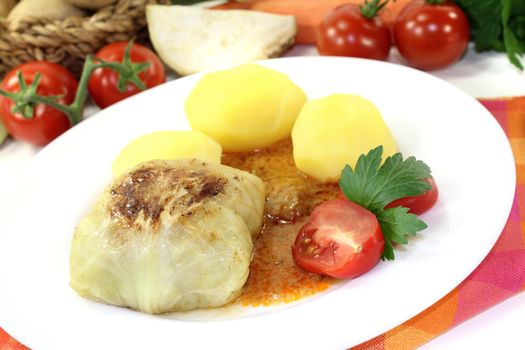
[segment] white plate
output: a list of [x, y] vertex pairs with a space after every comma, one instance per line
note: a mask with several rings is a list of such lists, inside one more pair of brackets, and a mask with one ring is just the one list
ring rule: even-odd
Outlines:
[[68, 286], [68, 254], [73, 231], [76, 225], [111, 178], [110, 165], [115, 156], [124, 145], [135, 137], [153, 130], [186, 128], [183, 101], [199, 77], [192, 76], [168, 83], [108, 108], [69, 131], [38, 154], [14, 196], [1, 200], [0, 265], [0, 326], [33, 349], [198, 349], [202, 348], [255, 349], [290, 348], [315, 349], [341, 349], [362, 342], [399, 324], [430, 306], [461, 282], [484, 258], [497, 239], [508, 216], [515, 189], [515, 173], [513, 157], [506, 137], [492, 116], [474, 99], [443, 81], [418, 71], [388, 63], [355, 59], [318, 57], [277, 59], [261, 63], [286, 73], [312, 98], [338, 92], [355, 93], [365, 96], [377, 104], [405, 155], [415, 155], [430, 165], [440, 190], [440, 199], [435, 208], [423, 216], [429, 228], [402, 250], [397, 250], [395, 263], [380, 262], [371, 272], [317, 297], [279, 309], [267, 308], [246, 309], [239, 317], [228, 318], [212, 317], [207, 321], [189, 320], [177, 317], [156, 317], [93, 302], [78, 297]]

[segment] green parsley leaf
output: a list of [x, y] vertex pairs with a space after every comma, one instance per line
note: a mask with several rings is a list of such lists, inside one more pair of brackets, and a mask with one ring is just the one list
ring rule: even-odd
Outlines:
[[382, 154], [383, 148], [380, 146], [370, 151], [366, 156], [362, 154], [359, 158], [354, 171], [350, 166], [346, 165], [343, 171], [339, 184], [343, 192], [348, 199], [374, 212], [382, 209], [391, 202], [402, 197], [418, 195], [430, 190], [431, 186], [425, 179], [431, 177], [429, 167], [424, 163], [411, 156], [404, 161], [401, 153], [397, 153], [390, 157], [389, 156], [381, 167]]
[[385, 235], [384, 237], [384, 249], [381, 256], [381, 260], [385, 261], [386, 260], [391, 261], [395, 259], [395, 257], [392, 243], [391, 242]]
[[409, 196], [420, 195], [433, 187], [425, 180], [431, 177], [430, 169], [425, 163], [413, 157], [403, 160], [401, 153], [397, 153], [387, 158], [381, 166], [383, 147], [378, 146], [365, 155], [360, 156], [354, 170], [347, 164], [343, 170], [339, 185], [345, 196], [350, 200], [373, 212], [376, 216], [382, 229], [385, 240], [385, 247], [381, 259], [386, 260], [394, 260], [393, 243], [406, 244], [408, 236], [412, 236], [427, 227], [425, 223], [418, 219], [416, 215], [408, 213], [408, 208], [400, 207], [385, 209], [386, 205], [397, 199]]
[[501, 0], [458, 0], [457, 2], [459, 6], [461, 6], [469, 19], [471, 26], [472, 37], [477, 51], [485, 51], [497, 48], [498, 46], [499, 51], [504, 50], [500, 39], [502, 32], [501, 22], [498, 20], [493, 20], [496, 14], [501, 12]]
[[524, 69], [521, 59], [525, 53], [525, 1], [521, 0], [456, 0], [457, 5], [459, 5], [468, 17], [471, 27], [472, 40], [474, 41], [476, 50], [480, 52], [491, 50], [506, 52], [510, 62], [520, 69]]
[[410, 209], [403, 207], [395, 207], [378, 211], [376, 215], [382, 230], [385, 240], [385, 247], [381, 258], [384, 260], [393, 260], [394, 258], [392, 243], [404, 244], [408, 244], [407, 236], [415, 236], [417, 232], [427, 228], [427, 225], [415, 215], [407, 212]]
[[510, 61], [517, 67], [523, 71], [523, 66], [519, 58], [525, 53], [525, 43], [519, 40], [518, 38], [511, 28], [509, 23], [511, 16], [512, 4], [512, 0], [503, 0], [503, 4], [501, 14], [501, 19], [503, 26], [503, 41], [507, 50], [507, 55]]

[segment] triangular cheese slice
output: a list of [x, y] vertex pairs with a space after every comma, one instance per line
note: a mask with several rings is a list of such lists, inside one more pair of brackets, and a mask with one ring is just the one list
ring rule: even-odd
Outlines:
[[165, 63], [181, 75], [187, 75], [206, 70], [213, 70], [262, 59], [279, 56], [293, 44], [296, 31], [296, 22], [293, 16], [278, 15], [246, 10], [214, 10], [188, 6], [176, 6], [148, 5], [146, 12], [150, 38], [156, 51]]

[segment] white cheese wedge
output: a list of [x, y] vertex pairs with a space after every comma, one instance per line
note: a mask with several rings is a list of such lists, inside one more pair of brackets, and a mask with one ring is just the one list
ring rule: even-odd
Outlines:
[[254, 11], [242, 10], [215, 10], [185, 6], [148, 5], [146, 12], [150, 38], [156, 51], [166, 64], [181, 75], [187, 75], [206, 70], [215, 70], [253, 61], [279, 56], [293, 44], [297, 28], [294, 16], [277, 15]]

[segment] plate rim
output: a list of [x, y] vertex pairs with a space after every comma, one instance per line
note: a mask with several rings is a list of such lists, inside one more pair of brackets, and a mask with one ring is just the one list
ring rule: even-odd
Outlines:
[[[339, 61], [344, 60], [345, 64], [350, 64], [347, 62], [358, 61], [362, 61], [373, 62], [373, 64], [383, 64], [391, 66], [395, 66], [395, 68], [415, 72], [418, 74], [423, 74], [435, 81], [442, 83], [462, 94], [463, 96], [468, 98], [481, 106], [481, 104], [474, 98], [458, 88], [442, 80], [427, 73], [415, 70], [411, 68], [387, 62], [371, 61], [359, 59], [338, 58], [330, 57], [293, 57], [291, 58], [282, 58], [256, 62], [261, 64], [270, 66], [277, 65], [277, 67], [282, 60], [290, 61], [294, 60], [305, 61]], [[35, 164], [40, 161], [41, 158], [45, 159], [48, 153], [52, 152], [54, 148], [61, 144], [63, 139], [69, 135], [79, 132], [79, 127], [74, 127], [63, 136], [52, 142], [49, 146], [42, 149], [31, 162], [31, 164]], [[119, 108], [119, 103], [89, 118], [83, 123], [93, 123], [98, 119], [103, 118], [105, 114], [110, 114], [113, 108]], [[500, 130], [507, 142], [507, 150], [514, 160], [513, 155], [508, 138], [504, 134], [503, 130], [491, 114], [490, 117]], [[505, 211], [505, 216], [508, 217], [514, 199], [511, 199], [507, 204], [508, 210]], [[516, 176], [515, 167], [512, 167], [513, 171], [513, 179], [512, 186], [515, 190], [516, 182]], [[0, 324], [7, 331], [11, 333], [10, 328]], [[192, 77], [193, 80], [205, 73], [201, 73]], [[499, 233], [491, 245], [491, 248], [499, 237]], [[154, 93], [155, 89], [144, 92], [150, 94]], [[489, 248], [483, 256], [484, 258], [490, 250]], [[166, 84], [178, 84], [175, 82], [169, 82]], [[476, 266], [480, 264], [483, 259], [481, 259]], [[501, 225], [501, 229], [505, 223], [504, 221]], [[463, 277], [463, 280], [469, 275]], [[32, 167], [31, 165], [26, 172]], [[439, 299], [434, 301], [435, 304]], [[126, 101], [124, 101], [120, 103], [126, 103]], [[12, 334], [16, 334], [15, 330]], [[514, 198], [514, 193], [511, 197]], [[441, 296], [442, 298], [446, 293]], [[90, 121], [91, 118], [94, 121]], [[460, 283], [460, 280], [456, 285]]]

